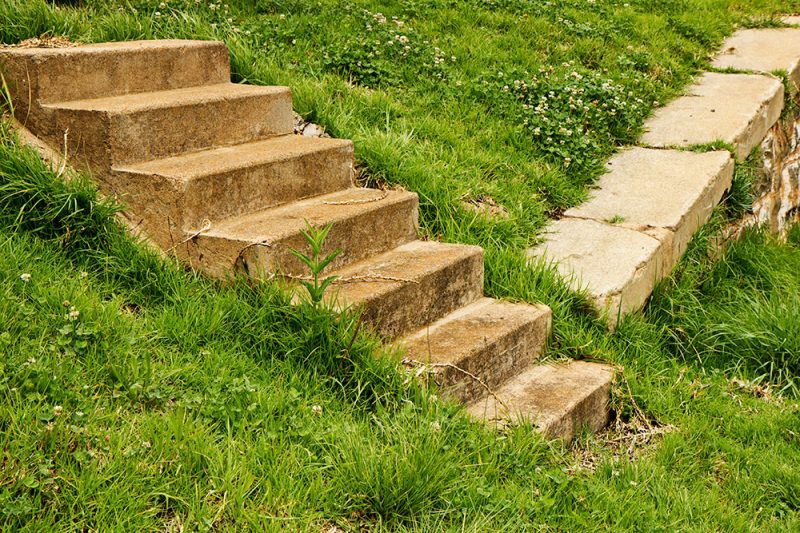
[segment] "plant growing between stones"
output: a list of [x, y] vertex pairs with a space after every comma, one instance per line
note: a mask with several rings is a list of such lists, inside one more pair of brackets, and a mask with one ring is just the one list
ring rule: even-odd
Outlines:
[[316, 229], [306, 220], [307, 230], [302, 231], [311, 251], [309, 256], [295, 249], [291, 249], [292, 253], [309, 268], [311, 275], [311, 280], [300, 280], [301, 284], [306, 288], [310, 302], [314, 308], [319, 308], [323, 301], [326, 289], [336, 280], [337, 276], [320, 277], [322, 272], [342, 251], [337, 249], [322, 257], [322, 248], [332, 225], [330, 224], [322, 228]]

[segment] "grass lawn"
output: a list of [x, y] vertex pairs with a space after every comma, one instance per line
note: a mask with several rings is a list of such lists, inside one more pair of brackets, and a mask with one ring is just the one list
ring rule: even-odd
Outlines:
[[[713, 253], [714, 236], [748, 204], [749, 167], [737, 168], [735, 193], [700, 233], [672, 277], [659, 286], [646, 313], [629, 317], [613, 335], [587, 313], [582, 296], [569, 292], [550, 269], [525, 266], [523, 254], [550, 214], [580, 202], [613, 147], [634, 139], [647, 112], [679, 91], [736, 23], [770, 25], [772, 12], [800, 10], [798, 2], [717, 0], [629, 1], [418, 0], [406, 2], [262, 1], [200, 2], [75, 2], [83, 7], [60, 8], [39, 0], [7, 0], [0, 5], [0, 41], [13, 42], [47, 32], [83, 41], [175, 37], [221, 38], [229, 44], [237, 79], [291, 85], [297, 110], [338, 136], [353, 138], [366, 182], [398, 184], [420, 193], [422, 230], [433, 237], [486, 247], [488, 294], [546, 303], [555, 309], [554, 338], [549, 355], [608, 360], [622, 369], [614, 398], [617, 420], [608, 434], [582, 437], [572, 446], [542, 441], [527, 426], [498, 434], [468, 420], [460, 411], [397, 371], [390, 357], [373, 357], [378, 343], [356, 328], [356, 318], [289, 304], [286, 296], [267, 284], [218, 286], [157, 258], [130, 240], [112, 218], [115, 207], [99, 201], [87, 183], [57, 181], [32, 152], [19, 146], [4, 124], [0, 129], [0, 434], [0, 522], [6, 530], [200, 530], [370, 528], [434, 530], [600, 529], [797, 530], [800, 526], [800, 414], [797, 383], [800, 362], [800, 227], [783, 242], [754, 229], [719, 253]], [[492, 198], [509, 217], [476, 215], [464, 202]]]

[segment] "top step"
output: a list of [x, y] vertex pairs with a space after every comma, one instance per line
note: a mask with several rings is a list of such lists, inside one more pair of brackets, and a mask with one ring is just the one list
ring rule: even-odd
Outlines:
[[0, 50], [0, 66], [6, 79], [15, 81], [10, 87], [18, 118], [23, 121], [28, 112], [30, 103], [40, 104], [165, 90], [230, 82], [230, 65], [227, 47], [223, 42], [188, 40], [150, 40], [83, 45], [60, 48], [10, 48]]

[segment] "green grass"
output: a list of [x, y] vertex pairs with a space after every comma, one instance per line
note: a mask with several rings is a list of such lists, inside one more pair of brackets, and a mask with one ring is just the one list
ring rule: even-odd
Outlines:
[[[316, 530], [331, 526], [398, 530], [657, 529], [792, 530], [800, 527], [798, 405], [792, 379], [798, 370], [792, 319], [800, 289], [800, 232], [794, 227], [786, 244], [759, 231], [749, 231], [713, 261], [708, 246], [727, 219], [723, 208], [697, 238], [673, 277], [659, 287], [645, 316], [629, 316], [613, 336], [578, 312], [563, 321], [575, 338], [556, 337], [553, 353], [603, 359], [621, 367], [614, 398], [617, 420], [609, 434], [584, 435], [571, 447], [541, 440], [528, 426], [497, 433], [467, 419], [458, 407], [437, 398], [399, 371], [389, 356], [376, 357], [377, 342], [357, 330], [355, 316], [337, 317], [311, 304], [291, 306], [288, 297], [269, 284], [234, 283], [225, 287], [192, 275], [133, 242], [113, 219], [114, 206], [100, 200], [84, 180], [58, 181], [31, 150], [19, 147], [4, 126], [0, 151], [0, 432], [0, 522], [5, 530]], [[543, 271], [528, 270], [532, 280]]]
[[[526, 266], [524, 252], [550, 215], [582, 201], [605, 156], [635, 136], [650, 107], [677, 94], [735, 24], [774, 25], [773, 12], [800, 10], [797, 2], [710, 0], [608, 2], [497, 0], [385, 2], [232, 1], [229, 13], [192, 2], [72, 2], [77, 8], [58, 7], [40, 0], [0, 2], [0, 41], [11, 42], [45, 33], [86, 41], [165, 37], [221, 38], [229, 44], [237, 80], [291, 85], [297, 110], [338, 136], [353, 138], [366, 181], [402, 185], [420, 194], [422, 231], [435, 238], [479, 244], [486, 248], [487, 294], [551, 305], [556, 320], [549, 355], [604, 360], [621, 368], [613, 402], [618, 419], [610, 434], [581, 437], [573, 448], [541, 440], [526, 426], [498, 434], [468, 420], [458, 407], [438, 399], [397, 368], [349, 314], [339, 318], [313, 305], [290, 306], [288, 297], [269, 284], [214, 284], [161, 259], [131, 240], [113, 218], [116, 206], [100, 201], [87, 181], [60, 182], [31, 151], [19, 147], [4, 125], [0, 129], [0, 407], [0, 522], [5, 530], [316, 530], [335, 524], [346, 529], [437, 530], [614, 529], [797, 530], [800, 526], [797, 310], [800, 291], [800, 226], [793, 228], [786, 243], [753, 229], [719, 253], [712, 245], [725, 225], [748, 208], [753, 167], [739, 165], [731, 195], [696, 239], [675, 273], [657, 288], [646, 313], [628, 316], [613, 335], [587, 312], [587, 304], [545, 266]], [[466, 199], [489, 196], [509, 212], [509, 218], [487, 218], [462, 205]], [[406, 54], [396, 46], [402, 34], [414, 47]], [[546, 129], [571, 119], [570, 132]], [[584, 96], [596, 105], [576, 107]]]

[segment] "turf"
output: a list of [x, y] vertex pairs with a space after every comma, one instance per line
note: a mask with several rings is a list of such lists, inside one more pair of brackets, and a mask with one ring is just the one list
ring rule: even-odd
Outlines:
[[[423, 231], [433, 237], [485, 246], [488, 294], [547, 304], [555, 310], [555, 332], [547, 355], [603, 360], [619, 367], [611, 432], [579, 438], [573, 447], [541, 440], [526, 426], [498, 434], [468, 420], [460, 410], [400, 371], [349, 314], [339, 318], [313, 305], [294, 306], [272, 285], [240, 281], [225, 287], [194, 276], [133, 242], [114, 221], [115, 206], [100, 200], [87, 181], [61, 182], [3, 124], [0, 134], [0, 370], [0, 520], [5, 530], [316, 530], [373, 528], [395, 530], [792, 530], [800, 528], [800, 410], [797, 400], [797, 296], [800, 292], [800, 231], [794, 227], [785, 243], [755, 228], [721, 251], [714, 246], [723, 228], [749, 206], [747, 166], [738, 168], [733, 193], [698, 236], [674, 274], [658, 287], [645, 314], [629, 316], [613, 335], [587, 312], [586, 303], [548, 268], [526, 265], [523, 253], [551, 214], [581, 201], [605, 156], [634, 137], [651, 106], [676, 94], [734, 24], [773, 25], [773, 12], [798, 8], [780, 1], [481, 2], [233, 2], [229, 5], [186, 2], [73, 2], [75, 7], [11, 0], [0, 4], [0, 39], [9, 43], [46, 32], [83, 41], [164, 37], [222, 38], [230, 45], [236, 79], [291, 85], [298, 110], [340, 137], [354, 138], [365, 181], [402, 185], [421, 194]], [[508, 213], [508, 218], [476, 214], [464, 201], [488, 202], [489, 197]]]

